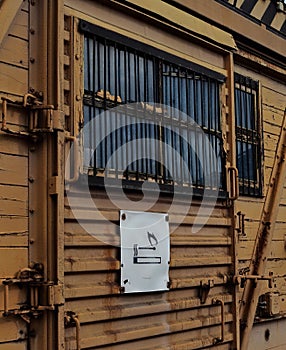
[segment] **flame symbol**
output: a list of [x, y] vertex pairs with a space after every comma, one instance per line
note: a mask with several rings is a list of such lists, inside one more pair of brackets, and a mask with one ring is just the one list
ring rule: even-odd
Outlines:
[[[158, 245], [158, 241], [155, 235], [152, 233], [148, 231], [147, 234], [148, 239], [151, 246]], [[153, 243], [152, 241], [153, 239]]]

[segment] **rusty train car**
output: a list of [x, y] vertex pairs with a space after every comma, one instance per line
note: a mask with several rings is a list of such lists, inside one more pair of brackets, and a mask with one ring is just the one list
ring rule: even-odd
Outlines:
[[0, 0], [0, 95], [1, 100], [0, 165], [0, 350], [110, 349], [114, 350], [271, 349], [286, 349], [286, 195], [285, 172], [286, 124], [286, 0], [92, 0]]

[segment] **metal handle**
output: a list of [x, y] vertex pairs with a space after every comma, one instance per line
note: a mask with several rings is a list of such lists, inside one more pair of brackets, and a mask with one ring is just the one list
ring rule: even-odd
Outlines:
[[74, 315], [72, 315], [72, 318], [75, 323], [76, 327], [76, 340], [77, 350], [80, 350], [81, 349], [80, 344], [80, 322], [78, 318], [78, 316]]
[[74, 183], [77, 181], [78, 181], [79, 175], [79, 145], [78, 140], [76, 137], [72, 136], [66, 136], [65, 138], [66, 142], [73, 142], [74, 146], [73, 151], [73, 177], [70, 178], [66, 178], [65, 176], [65, 182], [69, 184]]
[[214, 341], [214, 344], [220, 343], [224, 341], [225, 327], [225, 322], [224, 311], [225, 307], [224, 302], [222, 299], [214, 299], [213, 298], [212, 303], [216, 305], [220, 305], [221, 307], [221, 336], [219, 337], [214, 338], [213, 343]]
[[228, 168], [229, 182], [229, 199], [234, 200], [235, 200], [238, 198], [239, 194], [239, 190], [238, 175], [238, 170], [237, 168], [233, 166], [229, 166]]

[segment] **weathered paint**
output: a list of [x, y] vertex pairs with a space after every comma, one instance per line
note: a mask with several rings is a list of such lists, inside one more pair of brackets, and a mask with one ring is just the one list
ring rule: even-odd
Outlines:
[[[119, 229], [114, 224], [119, 222], [119, 211], [99, 189], [92, 190], [92, 198], [105, 216], [104, 220], [87, 205], [80, 184], [71, 184], [68, 189], [77, 200], [80, 218], [85, 221], [90, 234], [85, 231], [75, 218], [64, 195], [63, 178], [64, 155], [63, 145], [69, 148], [62, 131], [57, 131], [57, 136], [43, 136], [43, 141], [35, 144], [26, 139], [0, 132], [0, 280], [15, 276], [18, 270], [27, 266], [33, 261], [44, 261], [46, 278], [64, 284], [65, 305], [58, 305], [59, 313], [45, 312], [40, 320], [31, 320], [35, 334], [29, 334], [26, 323], [18, 317], [0, 318], [0, 350], [25, 350], [29, 339], [31, 349], [76, 349], [76, 322], [71, 322], [64, 330], [64, 311], [76, 313], [80, 324], [80, 348], [137, 349], [194, 349], [210, 347], [221, 349], [239, 348], [239, 325], [237, 315], [241, 289], [230, 284], [228, 278], [249, 265], [264, 198], [239, 197], [234, 208], [225, 201], [219, 201], [207, 223], [199, 233], [192, 235], [190, 231], [199, 207], [199, 201], [193, 203], [183, 222], [171, 236], [170, 291], [135, 295], [120, 294], [119, 282], [120, 264], [119, 248], [115, 246], [119, 241]], [[44, 103], [53, 103], [65, 115], [66, 131], [73, 136], [78, 133], [82, 119], [82, 38], [77, 29], [77, 22], [79, 18], [117, 32], [221, 73], [227, 78], [222, 93], [222, 125], [228, 166], [235, 166], [235, 141], [233, 73], [236, 72], [260, 81], [264, 138], [264, 195], [267, 188], [285, 106], [285, 68], [279, 60], [281, 55], [285, 55], [285, 38], [277, 35], [216, 1], [202, 2], [190, 1], [175, 1], [191, 9], [192, 13], [164, 4], [169, 23], [156, 17], [161, 14], [155, 2], [127, 1], [124, 6], [117, 1], [99, 2], [65, 0], [47, 10], [48, 2], [22, 2], [20, 10], [10, 8], [5, 31], [1, 31], [0, 50], [0, 95], [19, 101], [31, 87], [44, 92]], [[265, 273], [274, 273], [274, 287], [270, 290], [266, 281], [262, 292], [279, 291], [279, 320], [269, 319], [267, 324], [259, 321], [255, 326], [250, 341], [249, 350], [258, 341], [262, 349], [283, 349], [286, 343], [283, 334], [284, 317], [286, 313], [285, 251], [286, 219], [286, 185], [279, 208], [271, 250]], [[20, 106], [8, 106], [8, 125], [15, 130], [27, 130], [28, 112]], [[13, 285], [10, 289], [10, 308], [19, 308], [26, 300], [25, 290]], [[251, 50], [247, 37], [273, 50], [273, 60], [268, 61], [266, 56]], [[221, 306], [213, 303], [214, 298], [224, 302], [224, 343], [213, 345], [214, 339], [222, 334]], [[245, 235], [238, 234], [234, 213], [245, 212]], [[209, 281], [213, 284], [204, 305], [199, 298], [200, 285]], [[259, 2], [250, 14], [254, 17], [263, 17], [269, 1]], [[170, 199], [164, 198], [152, 210], [156, 212], [167, 212]], [[283, 27], [284, 13], [279, 13], [272, 22], [272, 27], [279, 31]], [[240, 33], [238, 51], [229, 52], [236, 47], [233, 38], [225, 32]], [[0, 283], [0, 312], [4, 309], [4, 288]], [[180, 221], [182, 216], [180, 212], [170, 217], [170, 226]], [[270, 332], [269, 341], [264, 337], [268, 328]], [[2, 11], [9, 2], [0, 2]], [[102, 242], [108, 235], [111, 245]], [[135, 192], [129, 196], [135, 200], [139, 197]], [[243, 1], [236, 1], [238, 7], [243, 6]], [[120, 205], [126, 209], [125, 204], [123, 199]], [[208, 41], [208, 32], [212, 40]]]

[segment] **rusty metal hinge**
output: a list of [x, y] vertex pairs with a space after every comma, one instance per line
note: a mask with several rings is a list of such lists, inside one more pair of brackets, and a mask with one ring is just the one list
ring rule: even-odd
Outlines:
[[210, 279], [206, 279], [201, 281], [200, 282], [199, 293], [199, 297], [202, 305], [203, 304], [205, 303], [210, 291], [210, 289], [214, 287], [214, 280]]
[[[2, 109], [1, 130], [9, 134], [14, 135], [31, 137], [35, 137], [40, 133], [47, 133], [52, 132], [56, 130], [64, 131], [64, 124], [63, 111], [58, 110], [52, 105], [47, 105], [43, 104], [42, 99], [42, 95], [39, 93], [31, 93], [29, 92], [23, 96], [23, 101], [16, 100], [12, 100], [6, 97], [1, 97], [2, 103]], [[29, 112], [29, 118], [28, 127], [24, 130], [14, 130], [7, 126], [8, 105], [12, 105], [24, 108]]]
[[241, 274], [233, 276], [233, 283], [237, 285], [240, 285], [241, 288], [244, 288], [245, 284], [247, 280], [252, 280], [255, 286], [256, 286], [258, 280], [264, 280], [268, 281], [268, 287], [271, 288], [273, 287], [274, 281], [274, 277], [272, 272], [271, 273], [270, 271], [269, 276], [261, 275], [259, 275]]
[[[4, 317], [13, 316], [19, 316], [27, 322], [30, 323], [31, 318], [37, 318], [46, 310], [54, 311], [58, 305], [62, 305], [64, 303], [63, 288], [63, 284], [56, 284], [51, 281], [45, 281], [43, 274], [43, 264], [37, 263], [31, 268], [25, 268], [18, 271], [15, 278], [9, 278], [2, 281], [4, 288], [4, 310], [3, 315]], [[10, 309], [9, 304], [10, 288], [12, 285], [16, 285], [20, 288], [26, 288], [27, 300], [19, 309]]]

